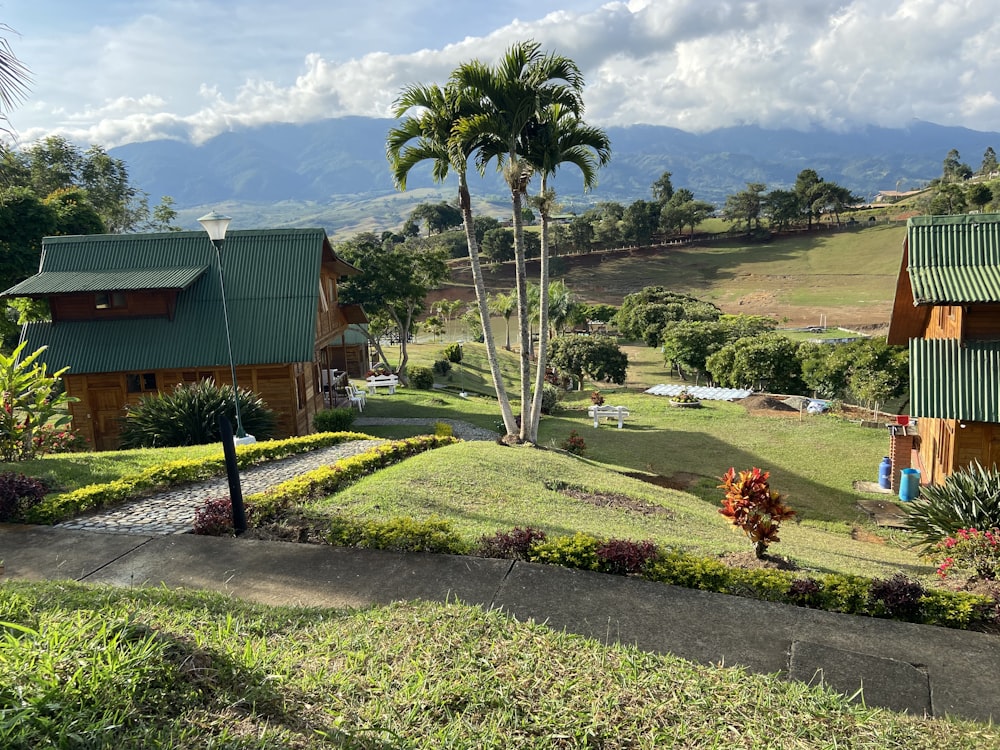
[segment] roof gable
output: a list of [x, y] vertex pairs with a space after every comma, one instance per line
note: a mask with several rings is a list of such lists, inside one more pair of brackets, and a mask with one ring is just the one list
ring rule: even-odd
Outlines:
[[[28, 281], [39, 285], [45, 278], [62, 279], [61, 291], [73, 286], [64, 275], [78, 275], [82, 288], [94, 274], [125, 280], [155, 273], [176, 278], [186, 269], [207, 268], [178, 297], [173, 321], [155, 318], [29, 324], [24, 331], [30, 348], [49, 346], [43, 357], [53, 367], [69, 366], [72, 373], [129, 371], [229, 365], [215, 249], [203, 231], [134, 235], [103, 235], [45, 238], [40, 273]], [[321, 264], [336, 263], [333, 273], [343, 273], [341, 266], [354, 270], [334, 255], [324, 229], [239, 230], [228, 233], [221, 253], [234, 357], [242, 365], [310, 361], [313, 357]]]

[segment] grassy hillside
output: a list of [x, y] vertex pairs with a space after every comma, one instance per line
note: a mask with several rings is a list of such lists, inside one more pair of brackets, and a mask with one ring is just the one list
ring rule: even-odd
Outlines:
[[[828, 325], [860, 326], [888, 323], [905, 233], [904, 224], [880, 224], [858, 229], [819, 232], [753, 244], [736, 241], [681, 247], [650, 248], [556, 257], [552, 263], [553, 278], [564, 280], [581, 301], [619, 304], [624, 296], [649, 285], [660, 285], [716, 303], [726, 312], [768, 315], [793, 325], [816, 325], [824, 314]], [[453, 274], [452, 283], [436, 296], [473, 299], [469, 271], [458, 266]], [[514, 271], [512, 262], [488, 270], [486, 282], [492, 292], [513, 288]], [[537, 263], [529, 263], [528, 279], [537, 277]]]

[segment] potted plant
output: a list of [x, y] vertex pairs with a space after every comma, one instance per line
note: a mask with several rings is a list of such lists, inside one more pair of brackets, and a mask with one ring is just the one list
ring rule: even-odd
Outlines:
[[672, 407], [691, 408], [699, 408], [701, 404], [699, 399], [694, 396], [685, 389], [675, 395], [670, 397], [668, 402]]

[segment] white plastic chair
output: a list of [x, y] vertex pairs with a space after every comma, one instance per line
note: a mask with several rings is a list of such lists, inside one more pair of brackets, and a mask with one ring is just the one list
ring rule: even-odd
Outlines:
[[352, 384], [348, 383], [346, 386], [346, 393], [352, 405], [357, 407], [361, 413], [366, 403], [366, 396], [364, 392], [355, 388]]

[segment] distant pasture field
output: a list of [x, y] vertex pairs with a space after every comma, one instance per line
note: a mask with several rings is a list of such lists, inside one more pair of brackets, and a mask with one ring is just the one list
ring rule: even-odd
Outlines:
[[[713, 302], [728, 313], [766, 314], [790, 325], [817, 325], [823, 315], [830, 326], [874, 326], [888, 324], [906, 229], [904, 224], [882, 224], [855, 229], [825, 230], [753, 244], [738, 239], [704, 245], [654, 247], [554, 257], [552, 264], [553, 278], [562, 279], [581, 302], [620, 304], [624, 296], [655, 284]], [[436, 297], [474, 299], [468, 270], [458, 261], [450, 284], [432, 295]], [[513, 288], [513, 263], [487, 268], [486, 283], [491, 292]], [[537, 262], [528, 262], [528, 279], [537, 277]]]

